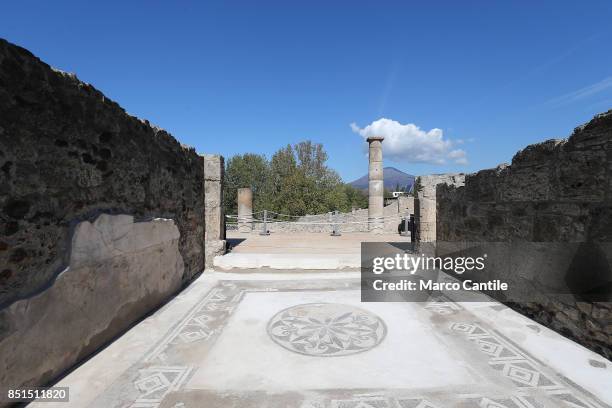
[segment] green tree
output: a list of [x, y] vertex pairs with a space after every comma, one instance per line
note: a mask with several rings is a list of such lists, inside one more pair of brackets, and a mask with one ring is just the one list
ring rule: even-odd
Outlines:
[[420, 176], [419, 176], [415, 178], [415, 179], [412, 190], [412, 195], [415, 197], [417, 197], [419, 192], [421, 192], [423, 188]]
[[297, 164], [293, 147], [290, 144], [285, 147], [280, 149], [276, 152], [273, 155], [270, 162], [270, 169], [269, 176], [270, 178], [271, 192], [276, 195], [281, 189], [283, 184], [283, 180], [292, 176], [297, 170]]
[[295, 145], [295, 149], [298, 167], [304, 175], [318, 181], [323, 180], [328, 176], [331, 170], [327, 168], [326, 163], [328, 156], [323, 148], [322, 144], [314, 143], [309, 140], [303, 141]]
[[251, 153], [241, 155], [232, 156], [226, 163], [224, 191], [224, 207], [227, 214], [237, 214], [237, 189], [248, 187], [252, 189], [254, 201], [254, 212], [269, 207], [270, 189], [270, 173], [269, 164], [265, 156]]
[[237, 188], [248, 187], [253, 188], [254, 212], [265, 209], [280, 213], [293, 215], [318, 214], [336, 210], [341, 211], [349, 211], [353, 208], [367, 208], [367, 198], [365, 193], [344, 183], [338, 173], [327, 166], [327, 154], [322, 145], [307, 140], [294, 145], [288, 145], [275, 152], [269, 161], [262, 155], [251, 154], [237, 155], [228, 160], [226, 166], [224, 196], [224, 203], [226, 214], [235, 214], [237, 210]]
[[317, 188], [315, 180], [298, 171], [282, 179], [279, 190], [274, 199], [274, 210], [284, 214], [297, 215], [314, 214], [327, 211], [327, 207], [322, 200], [322, 190]]
[[368, 208], [368, 197], [366, 192], [362, 190], [356, 188], [348, 184], [344, 184], [343, 186], [347, 199], [347, 208], [343, 211], [348, 211], [354, 208]]
[[384, 199], [388, 199], [393, 197], [392, 192], [392, 191], [385, 187], [383, 191], [383, 195]]

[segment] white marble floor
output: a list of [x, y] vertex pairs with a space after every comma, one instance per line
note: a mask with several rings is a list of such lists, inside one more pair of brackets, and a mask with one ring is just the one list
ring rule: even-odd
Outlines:
[[360, 303], [358, 273], [212, 273], [205, 274], [176, 298], [63, 379], [58, 385], [70, 387], [70, 403], [32, 403], [33, 407], [65, 407], [260, 408], [459, 408], [476, 407], [499, 408], [565, 407], [603, 408], [612, 405], [612, 363], [496, 302], [454, 302], [440, 294], [427, 303]]

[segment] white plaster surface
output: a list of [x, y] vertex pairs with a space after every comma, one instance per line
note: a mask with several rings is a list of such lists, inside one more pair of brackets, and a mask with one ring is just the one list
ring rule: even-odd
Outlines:
[[[351, 388], [400, 388], [408, 384], [416, 388], [473, 384], [484, 380], [455, 359], [455, 350], [429, 326], [428, 312], [416, 305], [408, 303], [360, 303], [360, 291], [338, 291], [334, 292], [282, 292], [248, 293], [240, 304], [210, 354], [194, 364], [201, 367], [188, 384], [187, 388], [205, 388], [221, 390], [266, 390], [270, 391], [304, 389]], [[319, 302], [352, 305], [366, 310], [380, 317], [389, 328], [386, 336], [379, 345], [368, 351], [348, 356], [315, 357], [303, 355], [284, 349], [270, 339], [265, 326], [278, 311], [296, 305]]]
[[[44, 383], [79, 361], [82, 355], [95, 351], [101, 344], [128, 327], [133, 321], [142, 316], [180, 288], [184, 265], [178, 249], [179, 232], [173, 220], [159, 219], [135, 223], [131, 215], [99, 215], [93, 223], [86, 221], [77, 224], [73, 237], [70, 264], [47, 289], [29, 298], [15, 302], [4, 311], [3, 319], [9, 329], [0, 343], [0, 384], [7, 387], [29, 382]], [[107, 374], [102, 372], [96, 381], [100, 381]]]
[[30, 407], [52, 408], [75, 407], [88, 407], [96, 397], [104, 393], [109, 386], [119, 379], [122, 373], [143, 358], [143, 351], [151, 348], [164, 337], [167, 331], [185, 311], [191, 309], [200, 298], [203, 292], [208, 292], [217, 281], [206, 279], [200, 279], [151, 316], [141, 322], [134, 328], [123, 335], [98, 354], [93, 357], [60, 381], [55, 385], [70, 387], [70, 402], [35, 402], [28, 405]]
[[70, 259], [70, 267], [74, 268], [98, 263], [114, 257], [121, 256], [178, 240], [180, 238], [180, 234], [173, 220], [158, 218], [149, 221], [135, 222], [132, 215], [116, 215], [102, 214], [92, 223], [87, 221], [79, 223], [75, 228], [72, 243]]
[[223, 256], [217, 256], [214, 260], [214, 267], [218, 270], [245, 269], [254, 269], [267, 268], [283, 270], [291, 269], [314, 270], [355, 269], [360, 267], [360, 259], [359, 254], [316, 254], [312, 253], [292, 254], [277, 254], [231, 253]]
[[[462, 407], [573, 407], [606, 408], [612, 401], [612, 363], [496, 302], [473, 302], [440, 304], [396, 303], [360, 303], [356, 282], [357, 273], [338, 272], [294, 273], [207, 273], [172, 301], [57, 384], [71, 387], [71, 403], [31, 404], [35, 407], [182, 407], [281, 407], [316, 408], [405, 406]], [[362, 308], [380, 317], [387, 325], [387, 335], [379, 345], [362, 353], [344, 356], [322, 357], [301, 355], [281, 347], [269, 338], [266, 328], [269, 319], [285, 307], [312, 302], [342, 303]], [[492, 366], [496, 358], [479, 349], [479, 343], [494, 338], [525, 355], [537, 376], [554, 381], [553, 396], [543, 389], [514, 384], [508, 375]], [[182, 370], [186, 373], [180, 382], [158, 386], [156, 395], [143, 393], [143, 381], [150, 385], [168, 369]], [[192, 333], [208, 326], [211, 336], [179, 339], [175, 334]], [[489, 334], [482, 338], [464, 331], [473, 325], [485, 328]], [[542, 405], [533, 405], [524, 395], [538, 396]], [[578, 398], [581, 405], [566, 405], [566, 398]], [[594, 367], [588, 361], [594, 359], [606, 365], [603, 369]], [[139, 386], [142, 399], [137, 400]], [[509, 364], [518, 364], [514, 358]]]
[[[603, 357], [568, 339], [540, 324], [527, 318], [508, 307], [491, 314], [491, 305], [500, 306], [494, 302], [463, 302], [462, 305], [480, 319], [494, 325], [502, 333], [535, 356], [546, 365], [561, 373], [568, 378], [582, 379], [580, 385], [590, 392], [601, 397], [605, 401], [612, 404], [612, 363]], [[591, 360], [604, 364], [608, 367], [604, 369], [589, 364]]]

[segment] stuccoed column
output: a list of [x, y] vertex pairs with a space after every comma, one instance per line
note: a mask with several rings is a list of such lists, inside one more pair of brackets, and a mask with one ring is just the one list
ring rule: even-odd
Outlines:
[[448, 174], [426, 175], [420, 176], [421, 189], [418, 193], [419, 215], [417, 218], [418, 237], [421, 242], [435, 242], [437, 238], [437, 185], [444, 184], [455, 186], [463, 186], [465, 183], [465, 175], [461, 173], [457, 174]]
[[253, 206], [253, 199], [252, 192], [251, 188], [239, 188], [237, 192], [238, 218], [238, 228], [239, 232], [248, 233], [252, 232], [253, 222], [252, 223], [253, 216], [252, 212]]
[[368, 189], [369, 196], [368, 217], [369, 231], [376, 234], [383, 234], [384, 224], [383, 218], [384, 196], [383, 163], [382, 150], [382, 142], [385, 138], [381, 136], [375, 136], [367, 138], [369, 145], [369, 167], [368, 178], [369, 182]]
[[205, 222], [204, 229], [205, 269], [213, 268], [213, 261], [215, 256], [222, 255], [225, 251], [225, 218], [223, 208], [223, 196], [224, 160], [222, 156], [211, 154], [203, 154], [204, 168], [204, 196]]

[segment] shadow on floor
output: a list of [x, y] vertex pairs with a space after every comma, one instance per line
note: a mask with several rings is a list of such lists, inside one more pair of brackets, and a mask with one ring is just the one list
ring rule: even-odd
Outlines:
[[239, 245], [244, 241], [247, 239], [245, 238], [227, 238], [226, 241], [227, 246], [227, 250], [228, 252], [232, 250], [235, 247]]

